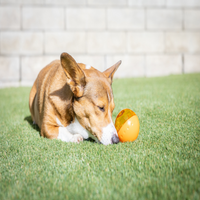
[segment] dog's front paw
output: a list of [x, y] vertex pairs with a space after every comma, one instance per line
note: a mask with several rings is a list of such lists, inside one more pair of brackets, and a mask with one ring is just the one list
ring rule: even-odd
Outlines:
[[74, 134], [71, 140], [71, 142], [78, 143], [79, 143], [83, 141], [83, 137], [79, 134], [75, 134], [75, 136]]

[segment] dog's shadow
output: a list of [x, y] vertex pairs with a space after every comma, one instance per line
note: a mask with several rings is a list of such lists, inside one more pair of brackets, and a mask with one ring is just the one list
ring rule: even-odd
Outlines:
[[[41, 137], [40, 133], [40, 130], [37, 124], [34, 124], [32, 120], [31, 116], [27, 116], [23, 119], [28, 122], [30, 126], [38, 132]], [[87, 138], [89, 139], [85, 139], [84, 141], [88, 141], [93, 143], [97, 143], [91, 138]]]
[[34, 124], [32, 120], [31, 116], [27, 116], [23, 119], [28, 122], [30, 126], [38, 132], [39, 132], [40, 135], [40, 130], [37, 124]]

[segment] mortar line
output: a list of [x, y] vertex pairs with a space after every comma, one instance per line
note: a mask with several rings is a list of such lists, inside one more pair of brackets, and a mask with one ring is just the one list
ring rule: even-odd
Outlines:
[[23, 29], [22, 24], [22, 4], [20, 7], [20, 31], [24, 30]]
[[147, 77], [146, 67], [146, 63], [147, 57], [146, 59], [146, 54], [143, 54], [144, 58], [144, 77]]
[[64, 31], [67, 31], [67, 11], [68, 13], [67, 8], [65, 5], [64, 10]]
[[0, 57], [2, 55], [1, 52], [1, 42], [2, 44], [1, 40], [2, 42], [1, 35], [1, 31], [0, 33]]
[[[88, 30], [86, 30], [85, 33], [86, 46], [85, 47], [85, 55], [88, 56], [89, 55], [88, 50]], [[82, 52], [82, 54], [83, 54], [83, 53]], [[89, 64], [89, 63], [88, 62], [88, 64]]]
[[104, 55], [104, 72], [107, 68], [106, 63], [107, 59], [105, 53]]
[[184, 23], [185, 15], [185, 10], [186, 9], [182, 8], [182, 31], [185, 31]]
[[145, 17], [144, 24], [144, 31], [147, 31], [147, 8], [145, 6], [144, 11], [144, 19]]
[[21, 65], [22, 61], [20, 60], [22, 60], [22, 56], [20, 54], [19, 59], [19, 83], [21, 86], [22, 78], [22, 66]]
[[107, 20], [108, 14], [108, 9], [109, 8], [105, 7], [105, 31], [108, 31], [108, 18]]
[[182, 74], [186, 73], [185, 72], [184, 67], [185, 60], [184, 59], [184, 54], [182, 54]]
[[45, 30], [42, 31], [43, 37], [43, 56], [45, 56]]

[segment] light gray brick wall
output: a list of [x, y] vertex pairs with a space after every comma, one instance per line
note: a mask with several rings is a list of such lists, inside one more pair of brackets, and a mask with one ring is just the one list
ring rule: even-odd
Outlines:
[[21, 27], [20, 20], [20, 7], [8, 6], [0, 6], [0, 29], [3, 30], [20, 30], [20, 25]]
[[187, 29], [190, 30], [200, 30], [200, 10], [192, 9], [188, 9], [184, 11], [184, 27], [187, 31]]
[[92, 54], [109, 54], [126, 53], [126, 45], [127, 41], [126, 34], [125, 32], [115, 31], [110, 31], [100, 32], [94, 31], [96, 32], [88, 32], [87, 35], [87, 53]]
[[14, 81], [14, 82], [18, 81], [20, 77], [19, 78], [20, 74], [19, 75], [20, 64], [19, 57], [15, 56], [0, 56], [0, 72], [1, 70], [0, 76], [0, 80], [4, 82], [9, 82]]
[[122, 54], [118, 55], [114, 55], [112, 56], [110, 55], [106, 57], [107, 67], [111, 66], [117, 62], [115, 61], [122, 60], [123, 62], [124, 67], [119, 67], [115, 74], [116, 79], [117, 78], [134, 77], [140, 77], [145, 76], [145, 57], [142, 55], [125, 55]]
[[182, 73], [182, 59], [181, 55], [168, 55], [164, 54], [166, 55], [147, 55], [146, 60], [146, 76], [160, 76], [174, 74], [178, 74]]
[[167, 0], [166, 3], [167, 3], [167, 7], [173, 7], [178, 8], [176, 7], [180, 8], [178, 7], [184, 8], [199, 7], [200, 7], [200, 1], [198, 0]]
[[21, 31], [2, 31], [1, 34], [1, 54], [4, 55], [29, 55], [42, 54], [43, 52], [43, 39], [44, 41], [43, 33], [39, 32]]
[[182, 10], [180, 9], [147, 9], [147, 14], [146, 18], [147, 22], [147, 29], [152, 30], [181, 30], [182, 28]]
[[64, 30], [65, 26], [64, 21], [64, 8], [46, 7], [33, 7], [27, 6], [29, 7], [22, 7], [22, 29], [25, 30]]
[[185, 73], [189, 73], [200, 72], [199, 65], [200, 67], [200, 56], [198, 55], [187, 55], [187, 53], [184, 57], [184, 71]]
[[152, 53], [164, 53], [165, 48], [164, 33], [162, 32], [157, 32], [151, 31], [153, 32], [138, 31], [140, 32], [129, 32], [127, 33], [128, 45], [128, 52], [131, 53], [147, 53], [145, 54]]
[[144, 30], [145, 26], [145, 10], [143, 9], [124, 8], [108, 8], [107, 11], [107, 26], [109, 30], [117, 30], [121, 31], [130, 30]]
[[89, 64], [101, 71], [103, 71], [121, 59], [122, 63], [115, 76], [119, 78], [125, 77], [162, 76], [173, 74], [192, 73], [200, 72], [200, 0], [100, 0], [102, 1], [93, 0], [0, 0], [0, 87], [7, 86], [31, 85], [37, 76], [38, 72], [46, 65], [55, 59], [59, 59], [61, 53], [65, 51], [71, 54], [77, 62]]
[[105, 30], [106, 26], [106, 10], [102, 8], [78, 8], [74, 7], [76, 8], [70, 8], [66, 9], [66, 26], [68, 30], [85, 30], [83, 31], [90, 30]]
[[151, 6], [152, 7], [158, 7], [165, 6], [165, 0], [128, 0], [128, 5], [133, 6], [143, 7], [147, 7]]
[[53, 54], [58, 55], [65, 51], [71, 53], [71, 54], [82, 53], [86, 53], [86, 32], [82, 31], [76, 31], [78, 32], [73, 31], [53, 32], [55, 31], [51, 32], [45, 32], [44, 35], [44, 53], [47, 54]]
[[171, 53], [200, 53], [200, 32], [197, 32], [186, 31], [182, 32], [167, 32], [166, 35], [165, 40], [166, 48], [166, 52]]

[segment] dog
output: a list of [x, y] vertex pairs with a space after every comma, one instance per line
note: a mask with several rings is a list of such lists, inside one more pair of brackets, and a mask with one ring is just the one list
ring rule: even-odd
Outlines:
[[91, 138], [95, 140], [95, 141], [104, 145], [115, 144], [119, 142], [119, 138], [111, 117], [115, 106], [112, 89], [112, 83], [114, 74], [120, 65], [121, 61], [118, 62], [103, 72], [101, 72], [91, 66], [76, 62], [72, 56], [65, 52], [60, 55], [60, 60], [53, 61], [41, 70], [32, 87], [29, 98], [29, 108], [33, 122], [39, 126], [41, 136], [51, 139], [59, 139], [66, 142], [73, 142], [78, 143], [86, 139]]

